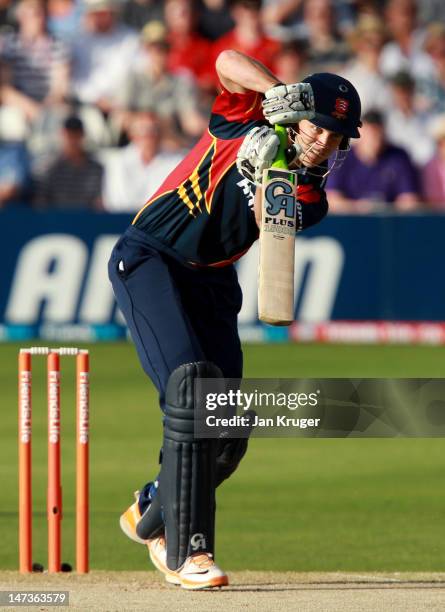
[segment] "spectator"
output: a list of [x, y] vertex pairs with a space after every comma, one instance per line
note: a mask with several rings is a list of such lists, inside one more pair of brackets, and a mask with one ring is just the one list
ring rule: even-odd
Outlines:
[[198, 31], [206, 38], [213, 41], [225, 34], [233, 28], [234, 23], [231, 17], [226, 0], [199, 0], [198, 7]]
[[121, 16], [121, 20], [130, 27], [138, 31], [142, 30], [145, 24], [151, 21], [162, 21], [163, 17], [163, 0], [127, 0], [123, 5]]
[[185, 74], [172, 74], [168, 68], [169, 45], [165, 26], [160, 22], [150, 22], [144, 28], [141, 35], [144, 49], [144, 58], [141, 66], [130, 70], [125, 84], [120, 93], [119, 100], [119, 105], [124, 111], [121, 115], [121, 125], [125, 130], [128, 126], [128, 122], [132, 111], [157, 111], [165, 129], [177, 135], [179, 125], [181, 135], [189, 138], [198, 138], [207, 125], [207, 120], [198, 112], [197, 93], [195, 85], [191, 75]]
[[437, 117], [432, 126], [432, 133], [436, 143], [436, 151], [434, 157], [427, 163], [422, 172], [422, 192], [425, 203], [433, 210], [441, 211], [445, 211], [445, 114]]
[[73, 89], [75, 95], [82, 104], [96, 104], [106, 113], [113, 109], [116, 94], [122, 86], [129, 67], [135, 63], [138, 51], [138, 38], [135, 32], [118, 21], [118, 0], [85, 0], [86, 16], [85, 28], [79, 35], [73, 45]]
[[341, 71], [342, 75], [353, 83], [359, 93], [362, 105], [362, 112], [364, 113], [371, 108], [380, 110], [384, 112], [388, 107], [390, 102], [390, 93], [386, 81], [379, 70], [380, 54], [385, 42], [386, 32], [384, 24], [379, 17], [371, 15], [363, 15], [359, 19], [349, 38], [350, 44], [355, 56], [353, 60]]
[[2, 84], [0, 94], [4, 103], [20, 108], [29, 122], [35, 121], [45, 105], [60, 104], [68, 90], [68, 59], [66, 50], [62, 44], [54, 40], [46, 31], [46, 14], [43, 0], [20, 0], [16, 9], [16, 15], [18, 23], [18, 32], [6, 32], [0, 36], [0, 58], [3, 62]]
[[61, 154], [44, 176], [37, 189], [36, 206], [40, 208], [54, 210], [92, 210], [101, 208], [101, 194], [103, 170], [101, 165], [87, 154], [84, 147], [84, 128], [81, 120], [75, 116], [70, 116], [64, 122], [61, 132]]
[[129, 131], [130, 144], [122, 149], [117, 150], [105, 160], [104, 207], [110, 212], [135, 211], [157, 190], [170, 172], [177, 166], [182, 156], [176, 154], [168, 153], [160, 151], [160, 131], [157, 115], [144, 112], [133, 116]]
[[445, 3], [441, 0], [417, 0], [418, 15], [420, 23], [425, 24], [436, 22], [445, 22]]
[[394, 209], [406, 211], [416, 208], [418, 203], [418, 192], [416, 171], [408, 155], [404, 150], [388, 144], [385, 134], [383, 115], [377, 111], [370, 110], [363, 117], [363, 126], [361, 130], [361, 137], [346, 158], [342, 166], [329, 175], [327, 184], [328, 198], [332, 212], [358, 212], [367, 213], [383, 205], [392, 205]]
[[211, 45], [209, 41], [197, 33], [197, 15], [194, 9], [194, 5], [191, 0], [165, 0], [165, 20], [168, 32], [168, 42], [170, 43], [169, 64], [170, 71], [178, 73], [184, 71], [191, 72], [197, 80], [200, 86], [208, 89], [213, 87], [215, 82], [214, 69], [211, 53]]
[[30, 184], [30, 175], [29, 160], [26, 147], [23, 142], [13, 141], [8, 141], [0, 139], [0, 210], [4, 208], [22, 204], [28, 199]]
[[308, 46], [308, 59], [311, 71], [315, 72], [324, 71], [337, 71], [349, 57], [349, 49], [337, 29], [333, 7], [330, 0], [305, 0], [304, 7], [304, 18], [305, 32], [304, 36]]
[[284, 43], [277, 55], [275, 61], [275, 71], [274, 73], [281, 82], [286, 83], [294, 83], [302, 80], [308, 75], [308, 70], [306, 65], [307, 61], [307, 53], [304, 45], [301, 42], [295, 41], [294, 42]]
[[81, 25], [82, 12], [81, 5], [79, 0], [48, 0], [47, 6], [48, 14], [48, 30], [55, 38], [63, 41], [68, 44], [72, 42], [80, 29]]
[[234, 28], [228, 33], [216, 41], [214, 45], [214, 57], [216, 58], [222, 50], [233, 49], [242, 52], [258, 60], [274, 72], [276, 57], [280, 49], [280, 43], [266, 36], [263, 30], [261, 16], [261, 0], [230, 0], [231, 15], [235, 24]]
[[388, 3], [388, 0], [353, 0], [357, 11], [359, 15], [372, 15], [377, 16], [382, 14], [385, 8]]
[[388, 0], [332, 0], [333, 7], [337, 16], [336, 20], [339, 25], [338, 27], [342, 34], [350, 33], [355, 26], [360, 17], [365, 16], [377, 16]]
[[[303, 13], [302, 9], [305, 0], [264, 0], [263, 5], [263, 20], [266, 32], [272, 37], [284, 41], [294, 40], [296, 38], [301, 38], [304, 34], [304, 30]], [[332, 7], [335, 12], [336, 24], [341, 34], [343, 34], [351, 29], [355, 20], [355, 13], [359, 4], [361, 9], [363, 4], [363, 0], [359, 2], [352, 2], [349, 0], [331, 0]]]
[[420, 76], [420, 88], [425, 109], [432, 114], [440, 114], [445, 112], [445, 25], [437, 23], [430, 26], [427, 30], [425, 41], [425, 49], [432, 61], [434, 68], [434, 73], [431, 75], [426, 74]]
[[434, 150], [434, 144], [428, 130], [429, 115], [416, 109], [415, 86], [415, 80], [406, 72], [400, 72], [390, 79], [392, 98], [392, 103], [388, 105], [386, 115], [386, 133], [390, 142], [405, 149], [418, 166], [425, 164], [432, 157]]
[[[3, 103], [1, 93], [0, 95], [0, 140], [24, 140], [28, 137], [29, 127], [24, 113], [17, 105], [5, 104]], [[2, 89], [2, 79], [5, 74], [5, 66], [0, 59], [0, 93]]]
[[12, 15], [13, 11], [13, 4], [12, 0], [0, 0], [0, 32], [3, 31], [12, 30], [14, 25], [14, 20]]
[[381, 16], [384, 12], [385, 7], [387, 3], [387, 0], [354, 0], [354, 8], [359, 19], [362, 16], [372, 16], [377, 17]]
[[273, 38], [285, 42], [297, 39], [301, 36], [302, 20], [302, 7], [304, 0], [264, 0], [262, 3], [262, 19], [266, 33]]
[[402, 70], [409, 71], [414, 78], [431, 74], [433, 69], [431, 60], [423, 50], [424, 31], [417, 28], [417, 9], [415, 0], [389, 0], [385, 12], [386, 21], [392, 40], [385, 45], [381, 55], [381, 70], [385, 76], [391, 76]]

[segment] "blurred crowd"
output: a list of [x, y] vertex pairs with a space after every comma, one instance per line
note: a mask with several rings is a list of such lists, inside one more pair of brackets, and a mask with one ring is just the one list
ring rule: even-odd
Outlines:
[[343, 166], [329, 176], [327, 186], [332, 212], [366, 212], [387, 208], [401, 210], [445, 210], [445, 4], [444, 0], [127, 0], [0, 0], [0, 207], [28, 206], [43, 210], [89, 209], [122, 212], [138, 210], [206, 129], [211, 105], [219, 87], [214, 67], [216, 57], [223, 49], [237, 49], [260, 60], [284, 82], [297, 82], [312, 72], [335, 71], [352, 81], [360, 93], [363, 106], [362, 138], [355, 142]]

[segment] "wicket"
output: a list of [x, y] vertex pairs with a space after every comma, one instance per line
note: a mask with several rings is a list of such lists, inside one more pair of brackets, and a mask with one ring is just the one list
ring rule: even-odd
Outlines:
[[19, 469], [19, 564], [20, 572], [27, 573], [32, 571], [32, 460], [31, 448], [32, 428], [32, 356], [47, 356], [48, 440], [48, 478], [47, 501], [48, 539], [48, 572], [53, 573], [61, 571], [61, 536], [62, 500], [60, 447], [60, 356], [76, 356], [76, 362], [76, 516], [76, 569], [78, 573], [87, 573], [89, 569], [89, 373], [89, 355], [87, 350], [65, 347], [54, 349], [46, 347], [32, 347], [25, 349], [20, 349], [18, 369]]

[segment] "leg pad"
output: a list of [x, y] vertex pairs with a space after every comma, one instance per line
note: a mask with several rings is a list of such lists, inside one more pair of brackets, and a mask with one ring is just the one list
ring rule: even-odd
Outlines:
[[201, 551], [214, 552], [215, 497], [216, 475], [216, 440], [194, 439], [194, 422], [195, 416], [194, 405], [195, 395], [194, 384], [196, 378], [221, 378], [223, 373], [211, 362], [198, 362], [182, 365], [172, 373], [167, 384], [165, 400], [163, 456], [160, 478], [160, 499], [163, 510], [167, 547], [167, 566], [174, 570], [181, 566], [189, 555]]

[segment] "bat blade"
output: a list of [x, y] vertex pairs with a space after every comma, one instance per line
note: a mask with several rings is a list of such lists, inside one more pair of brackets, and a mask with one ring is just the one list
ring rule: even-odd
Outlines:
[[296, 199], [297, 175], [286, 169], [272, 167], [263, 171], [262, 192], [262, 214], [260, 232], [260, 247], [258, 301], [259, 317], [261, 321], [274, 325], [288, 325], [294, 320], [294, 268], [297, 203]]

